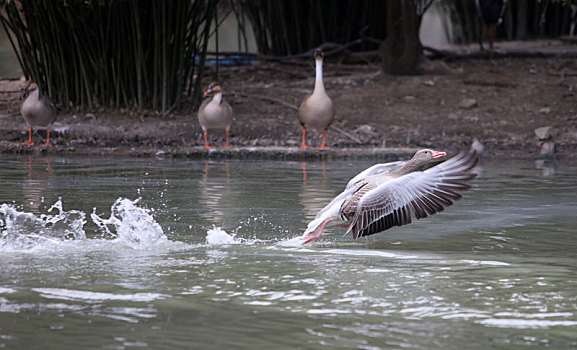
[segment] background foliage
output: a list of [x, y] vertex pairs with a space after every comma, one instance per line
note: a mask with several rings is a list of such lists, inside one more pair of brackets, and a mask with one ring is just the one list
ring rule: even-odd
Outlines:
[[[246, 31], [253, 30], [259, 54], [269, 56], [288, 56], [302, 53], [326, 43], [346, 45], [348, 51], [376, 50], [387, 37], [387, 24], [399, 19], [399, 14], [387, 13], [387, 1], [414, 1], [418, 8], [424, 8], [434, 0], [219, 0], [0, 0], [0, 19], [15, 48], [25, 76], [36, 82], [42, 90], [60, 105], [70, 109], [107, 107], [171, 111], [187, 94], [195, 101], [200, 100], [209, 37], [216, 33], [223, 16], [218, 14], [219, 9], [227, 8], [239, 18], [239, 37], [247, 38]], [[499, 27], [498, 38], [512, 40], [567, 34], [572, 10], [568, 0], [509, 0], [503, 24]], [[454, 42], [464, 43], [477, 41], [484, 36], [483, 28], [472, 0], [437, 0], [442, 17], [446, 19], [448, 35]], [[389, 54], [381, 50], [381, 55]]]
[[19, 48], [17, 55], [26, 77], [35, 81], [52, 99], [68, 107], [125, 107], [138, 109], [149, 108], [165, 111], [177, 104], [185, 92], [199, 94], [211, 21], [217, 4], [217, 0], [152, 0], [148, 1], [82, 0], [22, 0], [5, 2], [1, 20], [15, 46]]

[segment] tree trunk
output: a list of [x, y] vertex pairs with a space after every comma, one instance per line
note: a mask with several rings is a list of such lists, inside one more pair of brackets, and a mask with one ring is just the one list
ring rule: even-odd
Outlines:
[[417, 14], [417, 1], [411, 0], [387, 0], [386, 19], [387, 28], [386, 33], [386, 39], [381, 47], [381, 53], [383, 61], [383, 68], [386, 74], [403, 75], [414, 75], [424, 73], [421, 64], [424, 59], [423, 49], [419, 37], [419, 30], [422, 17]]
[[[528, 0], [517, 0], [517, 20], [515, 40], [523, 40], [527, 38], [527, 34], [528, 18], [529, 11]], [[523, 14], [519, 16], [518, 14]]]

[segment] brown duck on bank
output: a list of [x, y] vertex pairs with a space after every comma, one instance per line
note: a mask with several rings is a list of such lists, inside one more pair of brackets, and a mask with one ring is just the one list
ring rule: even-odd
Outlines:
[[313, 93], [305, 98], [299, 108], [299, 121], [303, 128], [302, 143], [300, 148], [311, 148], [306, 143], [306, 136], [307, 128], [311, 128], [323, 130], [323, 139], [321, 144], [317, 149], [327, 149], [326, 142], [327, 130], [333, 121], [335, 114], [333, 103], [331, 99], [326, 93], [323, 81], [323, 60], [324, 56], [322, 50], [318, 49], [314, 53], [316, 73], [315, 83]]
[[32, 139], [32, 133], [33, 127], [40, 127], [47, 128], [47, 137], [46, 142], [41, 145], [44, 146], [51, 146], [50, 141], [50, 127], [56, 119], [57, 115], [57, 108], [53, 102], [45, 95], [40, 93], [39, 87], [30, 92], [30, 84], [24, 88], [21, 98], [25, 98], [24, 102], [21, 107], [21, 114], [29, 125], [29, 140], [21, 143], [25, 145], [34, 145], [34, 141]]
[[416, 152], [412, 159], [400, 166], [395, 164], [396, 170], [380, 172], [386, 165], [371, 167], [349, 182], [345, 190], [320, 211], [314, 220], [310, 222], [302, 238], [304, 244], [319, 238], [327, 224], [332, 221], [339, 222], [347, 222], [347, 233], [352, 231], [354, 239], [378, 233], [396, 226], [410, 224], [413, 216], [419, 219], [440, 212], [462, 197], [459, 193], [470, 188], [467, 183], [477, 175], [470, 171], [476, 165], [478, 158], [475, 152], [462, 153], [446, 161], [424, 170], [423, 169], [443, 159], [447, 153], [426, 149]]
[[214, 147], [209, 146], [207, 138], [207, 129], [225, 129], [226, 143], [222, 148], [230, 148], [229, 143], [229, 132], [233, 119], [233, 110], [229, 103], [223, 100], [222, 95], [222, 90], [219, 84], [215, 82], [212, 82], [204, 93], [205, 98], [200, 107], [198, 113], [198, 118], [203, 131], [205, 144], [204, 148], [209, 149]]

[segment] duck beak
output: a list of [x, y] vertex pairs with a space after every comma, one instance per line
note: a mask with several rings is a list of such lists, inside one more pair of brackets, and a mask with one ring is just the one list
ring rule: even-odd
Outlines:
[[204, 92], [204, 96], [206, 96], [212, 92], [212, 89], [208, 88], [210, 89], [208, 89]]
[[438, 151], [432, 151], [432, 158], [434, 159], [438, 159], [446, 156], [446, 152]]

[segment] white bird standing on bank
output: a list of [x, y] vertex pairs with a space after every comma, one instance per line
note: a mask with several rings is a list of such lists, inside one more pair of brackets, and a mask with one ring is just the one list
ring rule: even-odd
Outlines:
[[327, 94], [324, 87], [323, 78], [323, 63], [324, 53], [319, 49], [314, 50], [315, 66], [315, 83], [313, 93], [305, 98], [299, 108], [299, 116], [298, 120], [303, 128], [302, 141], [300, 148], [310, 148], [306, 142], [306, 138], [307, 128], [311, 128], [323, 130], [323, 139], [321, 144], [317, 149], [329, 149], [326, 145], [327, 130], [330, 126], [334, 119], [335, 113], [333, 103], [331, 99]]

